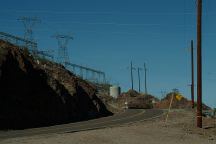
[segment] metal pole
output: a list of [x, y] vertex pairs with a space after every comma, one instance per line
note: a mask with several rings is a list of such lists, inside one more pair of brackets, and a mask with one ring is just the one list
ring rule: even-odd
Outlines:
[[133, 65], [131, 60], [131, 68], [130, 66], [131, 72], [131, 88], [133, 91]]
[[201, 51], [202, 43], [202, 33], [201, 35], [202, 31], [202, 0], [198, 0], [197, 15], [197, 127], [202, 128], [202, 49]]
[[191, 86], [191, 96], [192, 108], [194, 108], [194, 51], [193, 44], [193, 40], [191, 40], [191, 74], [192, 78], [191, 81], [192, 79]]
[[145, 94], [147, 94], [147, 72], [146, 63], [144, 63], [144, 67], [145, 79]]
[[139, 90], [139, 94], [140, 92], [140, 68], [137, 68], [138, 74], [138, 78]]

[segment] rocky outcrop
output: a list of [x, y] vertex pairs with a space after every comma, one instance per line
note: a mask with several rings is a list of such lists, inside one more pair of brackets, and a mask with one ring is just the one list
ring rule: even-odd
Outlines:
[[96, 95], [96, 89], [85, 81], [80, 79], [59, 65], [51, 62], [42, 62], [39, 60], [36, 61], [28, 52], [4, 41], [0, 41], [0, 129], [21, 129], [33, 127], [47, 126], [57, 124], [72, 122], [103, 116], [112, 114], [107, 110], [105, 106]]

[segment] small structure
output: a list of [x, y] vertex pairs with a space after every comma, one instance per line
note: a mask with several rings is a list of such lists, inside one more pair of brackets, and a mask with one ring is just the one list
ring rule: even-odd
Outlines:
[[110, 89], [110, 96], [114, 97], [115, 98], [116, 98], [120, 95], [121, 91], [121, 90], [119, 86], [111, 86]]

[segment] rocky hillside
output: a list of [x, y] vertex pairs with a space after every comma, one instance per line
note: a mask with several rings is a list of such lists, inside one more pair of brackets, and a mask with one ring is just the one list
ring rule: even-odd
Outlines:
[[0, 129], [20, 129], [33, 127], [46, 126], [57, 124], [72, 122], [103, 116], [106, 116], [111, 114], [102, 102], [96, 95], [96, 90], [94, 86], [77, 77], [60, 65], [47, 61], [36, 60], [29, 54], [27, 50], [22, 50], [11, 44], [0, 40]]

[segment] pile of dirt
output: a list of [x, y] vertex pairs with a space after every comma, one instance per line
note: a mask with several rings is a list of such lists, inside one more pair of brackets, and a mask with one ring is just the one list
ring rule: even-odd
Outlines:
[[[167, 94], [165, 98], [164, 98], [160, 101], [155, 104], [155, 108], [165, 109], [169, 108], [169, 106], [173, 95], [173, 99], [172, 106], [170, 107], [177, 109], [190, 109], [191, 107], [191, 101], [184, 97], [184, 95], [179, 101], [176, 97], [176, 95], [180, 95], [179, 94], [174, 92], [174, 93], [172, 92], [168, 94]], [[203, 110], [207, 110], [211, 109], [211, 108], [204, 104], [203, 105]]]
[[131, 108], [142, 108], [146, 109], [153, 108], [153, 103], [159, 101], [157, 98], [149, 94], [143, 94], [138, 92], [134, 90], [128, 90], [130, 91], [121, 94], [117, 99], [117, 101], [121, 107], [124, 107], [125, 106], [125, 102], [126, 102], [128, 107]]
[[131, 89], [126, 92], [121, 94], [120, 97], [134, 97], [141, 96], [139, 95], [141, 94], [136, 91]]
[[169, 106], [173, 95], [172, 109], [173, 108], [179, 109], [184, 108], [191, 108], [191, 101], [188, 100], [184, 97], [183, 96], [181, 100], [177, 100], [176, 95], [178, 94], [176, 93], [169, 93], [168, 95], [159, 102], [155, 104], [155, 107], [158, 108], [165, 109], [169, 108]]
[[21, 129], [33, 127], [47, 126], [57, 124], [79, 121], [102, 116], [106, 116], [112, 114], [106, 108], [102, 101], [96, 96], [96, 90], [94, 86], [80, 79], [60, 65], [47, 61], [36, 60], [29, 54], [27, 50], [18, 48], [18, 47], [6, 42], [0, 40], [0, 112], [0, 129]]

